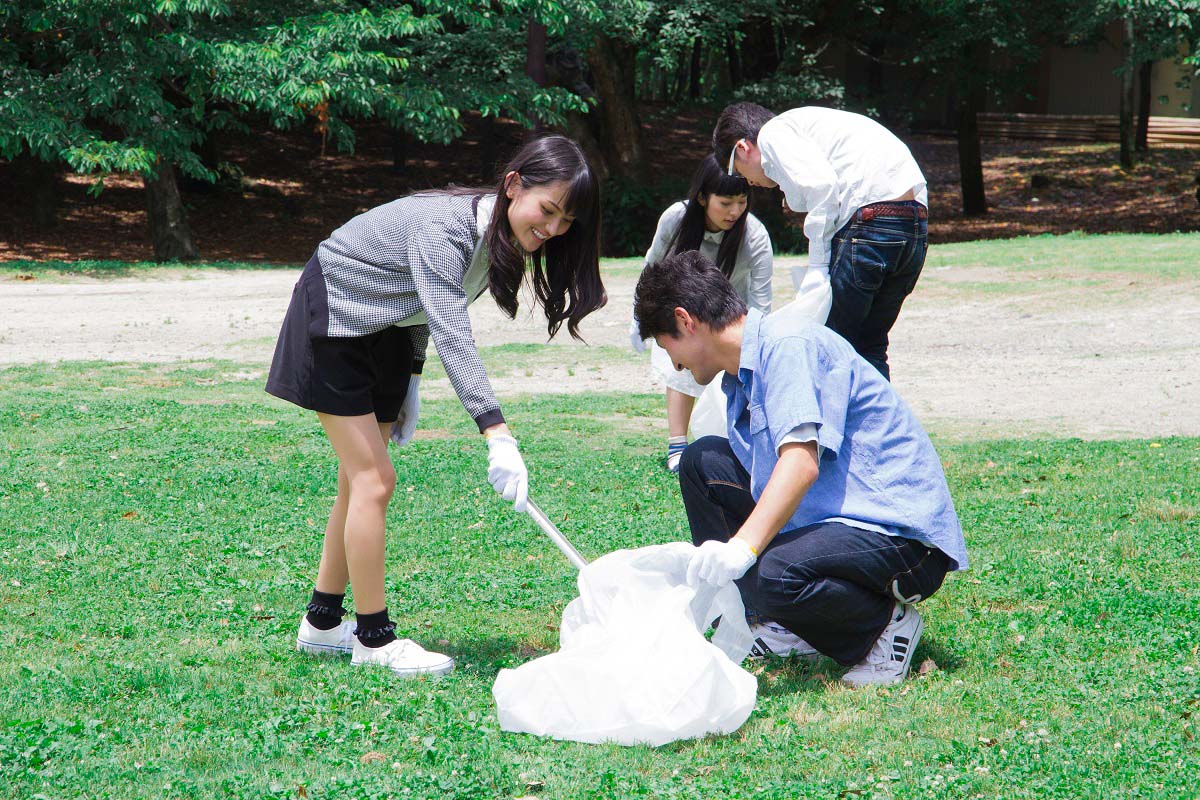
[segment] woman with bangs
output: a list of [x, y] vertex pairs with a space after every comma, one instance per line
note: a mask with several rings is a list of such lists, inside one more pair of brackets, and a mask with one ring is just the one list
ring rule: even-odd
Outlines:
[[[280, 333], [266, 388], [269, 393], [316, 412], [338, 458], [338, 491], [326, 528], [315, 588], [297, 636], [297, 650], [314, 654], [350, 654], [354, 665], [381, 665], [402, 676], [449, 673], [454, 660], [397, 637], [384, 600], [384, 542], [386, 509], [397, 479], [387, 449], [389, 438], [402, 446], [413, 437], [419, 413], [419, 383], [430, 338], [463, 406], [487, 441], [489, 483], [520, 512], [526, 508], [528, 472], [490, 385], [472, 335], [467, 306], [487, 290], [511, 319], [518, 310], [518, 293], [527, 273], [552, 338], [564, 323], [576, 339], [580, 321], [607, 302], [599, 271], [599, 184], [580, 147], [567, 137], [551, 135], [528, 142], [509, 162], [494, 188], [452, 188], [417, 193], [372, 209], [350, 220], [319, 245], [296, 285]], [[353, 590], [357, 624], [342, 621], [347, 583]]]
[[[653, 241], [645, 258], [645, 265], [656, 263], [675, 253], [697, 250], [716, 264], [733, 285], [739, 296], [752, 308], [769, 314], [772, 300], [773, 250], [768, 232], [759, 220], [748, 212], [748, 184], [740, 175], [729, 176], [710, 154], [700, 164], [693, 177], [687, 200], [674, 203], [661, 215]], [[677, 369], [665, 351], [651, 341], [651, 362], [653, 373], [666, 384], [668, 435], [666, 467], [670, 472], [678, 472], [679, 461], [687, 444], [687, 433], [696, 399], [706, 388], [697, 383], [689, 371]], [[644, 352], [645, 344], [635, 322], [630, 327], [630, 341], [636, 352]]]

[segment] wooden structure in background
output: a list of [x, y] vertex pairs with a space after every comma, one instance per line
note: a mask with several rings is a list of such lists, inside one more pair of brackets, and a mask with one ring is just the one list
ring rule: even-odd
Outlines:
[[[977, 115], [981, 138], [1057, 140], [1079, 142], [1119, 142], [1119, 123], [1117, 115], [1068, 115], [984, 112]], [[1200, 118], [1150, 116], [1147, 139], [1149, 144], [1200, 144]]]

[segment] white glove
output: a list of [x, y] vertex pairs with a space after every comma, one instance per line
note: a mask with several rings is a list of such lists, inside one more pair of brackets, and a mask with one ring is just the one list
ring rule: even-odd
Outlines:
[[637, 320], [635, 319], [630, 322], [629, 334], [631, 346], [635, 353], [644, 353], [646, 349], [645, 340], [642, 338]]
[[410, 377], [408, 389], [390, 438], [397, 446], [402, 446], [411, 440], [415, 431], [420, 409], [420, 402], [418, 389], [421, 377], [418, 373]]
[[823, 325], [827, 320], [831, 309], [832, 293], [828, 270], [821, 268], [807, 267], [809, 268], [795, 268], [792, 272], [793, 282], [797, 289], [795, 299], [781, 308], [778, 313], [805, 319]]
[[516, 512], [525, 512], [527, 507], [528, 487], [528, 474], [526, 466], [519, 452], [517, 441], [513, 437], [505, 435], [495, 435], [487, 439], [488, 453], [488, 479], [493, 488], [500, 494], [504, 500], [513, 502]]
[[735, 537], [726, 542], [711, 540], [705, 542], [695, 550], [689, 561], [686, 572], [686, 582], [693, 587], [702, 581], [721, 587], [744, 575], [757, 559], [750, 546], [743, 540]]

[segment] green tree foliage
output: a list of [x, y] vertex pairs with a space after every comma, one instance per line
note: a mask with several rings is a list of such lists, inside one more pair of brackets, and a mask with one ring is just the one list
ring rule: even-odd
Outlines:
[[101, 175], [111, 172], [137, 172], [171, 189], [170, 167], [203, 181], [217, 177], [197, 154], [198, 145], [215, 129], [243, 127], [247, 118], [264, 119], [281, 128], [308, 122], [340, 148], [353, 146], [352, 120], [381, 117], [420, 140], [450, 141], [462, 133], [461, 115], [466, 109], [509, 116], [525, 122], [562, 120], [565, 111], [582, 108], [582, 102], [565, 89], [539, 87], [523, 75], [523, 47], [516, 35], [531, 15], [562, 31], [585, 6], [544, 0], [426, 0], [419, 2], [350, 2], [346, 0], [261, 0], [253, 3], [228, 0], [10, 0], [0, 10], [0, 158], [28, 157], [66, 163], [73, 171]]
[[539, 88], [521, 74], [521, 45], [515, 36], [530, 13], [542, 13], [556, 30], [570, 23], [570, 14], [558, 3], [425, 2], [418, 4], [360, 4], [328, 1], [235, 3], [224, 0], [118, 0], [114, 2], [14, 0], [0, 9], [0, 79], [0, 157], [11, 158], [25, 151], [44, 159], [63, 158], [77, 172], [146, 171], [163, 158], [196, 178], [212, 177], [192, 150], [209, 130], [238, 124], [248, 114], [262, 115], [281, 128], [311, 120], [340, 144], [353, 143], [348, 120], [377, 117], [387, 119], [422, 140], [450, 141], [460, 134], [463, 110], [507, 115], [526, 122], [559, 120], [565, 111], [581, 105], [567, 90]]

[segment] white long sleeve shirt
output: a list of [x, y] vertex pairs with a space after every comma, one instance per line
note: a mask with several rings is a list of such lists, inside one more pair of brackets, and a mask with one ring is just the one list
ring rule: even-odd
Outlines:
[[[744, 237], [737, 253], [730, 281], [738, 295], [751, 307], [766, 313], [770, 312], [772, 299], [773, 251], [768, 231], [757, 218], [747, 212], [746, 227]], [[661, 215], [654, 238], [645, 258], [645, 264], [659, 262], [668, 255], [668, 248], [685, 214], [687, 203], [680, 201], [668, 207]], [[715, 262], [720, 245], [726, 233], [722, 231], [714, 232], [705, 231], [699, 250], [701, 254]]]
[[809, 266], [828, 274], [832, 238], [863, 205], [897, 199], [911, 191], [919, 203], [929, 206], [926, 180], [906, 145], [882, 125], [860, 114], [813, 106], [794, 109], [774, 117], [761, 128], [757, 142], [764, 174], [779, 185], [791, 210], [808, 213], [803, 228], [809, 243]]

